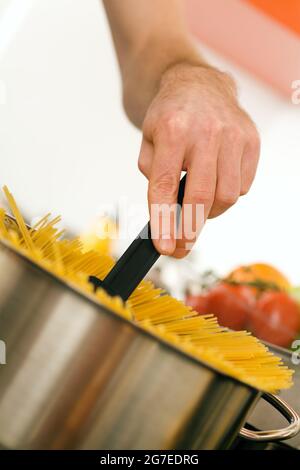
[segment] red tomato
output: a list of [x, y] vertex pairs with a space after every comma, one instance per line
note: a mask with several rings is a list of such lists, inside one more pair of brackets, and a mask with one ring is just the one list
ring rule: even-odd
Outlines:
[[213, 313], [218, 319], [220, 325], [235, 330], [239, 330], [245, 328], [246, 324], [255, 302], [255, 295], [252, 289], [246, 286], [233, 285], [222, 282], [210, 290], [207, 294], [207, 313]]
[[233, 288], [234, 286], [236, 293], [237, 291], [242, 298], [243, 296], [243, 298], [248, 306], [251, 307], [255, 305], [257, 300], [257, 289], [251, 286], [240, 284], [242, 285], [233, 285]]
[[296, 336], [300, 328], [300, 313], [298, 304], [284, 292], [265, 292], [258, 300], [256, 309], [254, 311], [251, 316], [249, 324], [251, 330], [258, 338], [283, 347], [289, 347], [291, 343]]
[[207, 304], [207, 297], [204, 295], [195, 295], [189, 294], [188, 296], [187, 294], [185, 301], [186, 305], [190, 306], [197, 312], [201, 315], [206, 314], [208, 313]]

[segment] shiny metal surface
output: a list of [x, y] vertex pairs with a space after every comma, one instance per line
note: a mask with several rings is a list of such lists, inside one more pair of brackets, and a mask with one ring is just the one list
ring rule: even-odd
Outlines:
[[76, 292], [29, 262], [0, 243], [0, 339], [5, 341], [7, 350], [7, 364], [0, 366], [0, 444], [3, 448], [50, 449], [175, 449], [179, 448], [200, 449], [228, 448], [245, 421], [248, 412], [260, 396], [260, 392], [217, 372], [160, 341]]
[[[300, 365], [293, 360], [293, 352], [286, 349], [275, 346], [271, 344], [267, 344], [267, 345], [273, 353], [281, 357], [283, 361], [290, 369], [294, 369], [294, 374], [293, 378], [294, 386], [290, 389], [281, 391], [278, 396], [289, 403], [298, 415], [300, 414]], [[252, 425], [259, 429], [272, 429], [281, 427], [285, 425], [284, 418], [264, 401], [260, 400], [249, 416], [247, 421]], [[300, 432], [294, 437], [290, 438], [286, 443], [294, 448], [300, 449]]]
[[283, 399], [271, 394], [264, 393], [262, 396], [263, 399], [274, 406], [281, 414], [283, 416], [288, 420], [289, 424], [287, 427], [280, 429], [275, 429], [264, 431], [254, 431], [247, 429], [243, 428], [240, 432], [240, 436], [250, 440], [259, 441], [265, 441], [284, 440], [289, 439], [295, 436], [299, 433], [300, 425], [300, 419], [298, 415]]

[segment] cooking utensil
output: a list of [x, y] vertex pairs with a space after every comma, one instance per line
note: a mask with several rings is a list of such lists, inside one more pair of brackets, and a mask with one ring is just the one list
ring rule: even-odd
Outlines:
[[[228, 447], [243, 425], [249, 412], [262, 395], [260, 391], [222, 373], [202, 361], [197, 360], [97, 303], [94, 296], [86, 294], [64, 283], [0, 241], [0, 272], [5, 273], [0, 280], [0, 337], [6, 343], [7, 363], [0, 366], [0, 443], [3, 448], [21, 449], [176, 449], [180, 448], [201, 449], [219, 449]], [[275, 401], [291, 424], [281, 432], [272, 435], [272, 439], [288, 438], [299, 431], [300, 424], [299, 417], [282, 402]], [[251, 439], [270, 439], [269, 435], [263, 435], [243, 430], [242, 434]]]
[[[282, 398], [289, 403], [299, 415], [300, 409], [300, 396], [299, 392], [300, 388], [300, 366], [298, 362], [299, 356], [299, 351], [288, 350], [269, 343], [266, 343], [271, 352], [282, 358], [283, 361], [286, 366], [294, 370], [293, 382], [294, 382], [293, 387], [287, 390], [283, 390], [278, 393], [279, 397]], [[282, 419], [279, 414], [270, 409], [267, 403], [260, 401], [251, 414], [249, 415], [248, 422], [256, 428], [261, 429], [273, 428], [273, 430], [282, 425]], [[300, 434], [298, 434], [287, 442], [290, 447], [300, 449]]]
[[[112, 296], [120, 296], [125, 302], [140, 283], [153, 265], [158, 259], [160, 255], [152, 242], [150, 226], [150, 222], [148, 222], [128, 248], [116, 263], [112, 269], [107, 275], [103, 281], [94, 276], [90, 276], [90, 281], [96, 288], [100, 287], [106, 290]], [[178, 195], [177, 199], [178, 209], [182, 206], [186, 180], [186, 175], [184, 175], [179, 184]], [[178, 222], [180, 212], [177, 210], [177, 220]]]

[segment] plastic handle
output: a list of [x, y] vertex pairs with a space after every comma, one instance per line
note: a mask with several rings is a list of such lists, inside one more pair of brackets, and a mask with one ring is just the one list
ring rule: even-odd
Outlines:
[[300, 418], [298, 414], [281, 398], [272, 394], [264, 393], [262, 396], [262, 398], [271, 404], [288, 420], [290, 424], [286, 427], [282, 429], [277, 430], [261, 431], [254, 431], [244, 428], [242, 428], [239, 434], [243, 437], [249, 440], [257, 441], [261, 442], [266, 441], [270, 441], [285, 440], [290, 438], [294, 436], [299, 433], [300, 429]]
[[[125, 301], [139, 284], [160, 256], [153, 243], [151, 238], [150, 221], [146, 225], [124, 253], [103, 281], [93, 276], [90, 277], [90, 281], [94, 284], [95, 288], [100, 287], [104, 288], [111, 296], [119, 296]], [[185, 174], [180, 182], [178, 192], [177, 203], [182, 207], [186, 178]]]

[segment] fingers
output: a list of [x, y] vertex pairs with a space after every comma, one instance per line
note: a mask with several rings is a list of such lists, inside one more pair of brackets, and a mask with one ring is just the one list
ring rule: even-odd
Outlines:
[[186, 256], [191, 249], [197, 238], [210, 212], [214, 200], [217, 180], [217, 160], [220, 142], [220, 134], [218, 129], [210, 129], [209, 135], [202, 133], [202, 140], [192, 149], [187, 158], [188, 163], [187, 172], [187, 178], [181, 216], [181, 222], [178, 231], [178, 235], [174, 257], [179, 258]]
[[240, 195], [241, 187], [241, 164], [245, 143], [245, 137], [239, 128], [224, 131], [219, 153], [218, 157], [217, 180], [217, 186], [214, 201], [208, 218], [213, 218], [219, 216], [236, 203]]
[[260, 139], [257, 131], [254, 127], [249, 134], [249, 138], [245, 146], [244, 153], [242, 158], [241, 167], [241, 190], [240, 194], [244, 195], [248, 193], [255, 177], [256, 172], [260, 154]]
[[154, 245], [161, 254], [172, 255], [176, 247], [176, 218], [177, 196], [183, 161], [185, 148], [184, 137], [178, 128], [177, 123], [167, 122], [161, 129], [154, 146], [153, 160], [150, 173], [148, 192], [148, 200], [150, 215], [151, 233]]
[[[217, 217], [235, 204], [240, 196], [248, 192], [255, 176], [260, 150], [260, 140], [254, 125], [244, 114], [238, 114], [235, 120], [229, 124], [215, 119], [198, 120], [184, 119], [184, 115], [178, 112], [171, 116], [156, 118], [156, 125], [150, 137], [144, 132], [139, 159], [139, 170], [149, 179], [148, 196], [152, 239], [156, 248], [160, 253], [180, 258], [186, 256], [195, 242], [207, 218]], [[182, 169], [188, 172], [180, 224], [177, 231], [176, 216], [178, 188]]]
[[209, 218], [217, 217], [223, 213], [236, 203], [240, 196], [246, 194], [249, 190], [254, 179], [259, 158], [260, 146], [260, 140], [254, 125], [250, 124], [246, 125], [241, 121], [238, 126], [232, 126], [224, 131], [222, 143], [218, 158], [217, 183], [217, 187], [214, 202], [209, 215]]
[[149, 180], [150, 176], [153, 158], [154, 153], [154, 149], [153, 144], [144, 137], [143, 136], [138, 162], [138, 167], [142, 174]]

